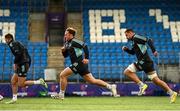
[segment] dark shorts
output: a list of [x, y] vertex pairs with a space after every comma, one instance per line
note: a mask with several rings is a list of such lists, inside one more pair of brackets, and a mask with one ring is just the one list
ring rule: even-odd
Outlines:
[[143, 61], [138, 62], [140, 61], [134, 63], [134, 64], [136, 68], [140, 71], [145, 71], [143, 72], [147, 73], [155, 71], [153, 61], [147, 61], [149, 62], [145, 61], [141, 62]]
[[29, 63], [18, 64], [17, 67], [18, 68], [14, 71], [18, 76], [19, 77], [26, 77], [27, 75], [27, 73], [31, 64], [31, 62], [27, 62]]
[[81, 62], [76, 62], [72, 64], [68, 67], [76, 74], [81, 74], [79, 75], [83, 76], [90, 73], [88, 69], [88, 64], [85, 64]]

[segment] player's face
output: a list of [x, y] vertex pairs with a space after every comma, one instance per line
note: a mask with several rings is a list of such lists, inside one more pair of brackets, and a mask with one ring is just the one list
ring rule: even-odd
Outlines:
[[126, 38], [128, 39], [132, 39], [132, 38], [134, 34], [133, 32], [125, 32]]
[[11, 38], [5, 38], [6, 43], [8, 44], [11, 40]]
[[68, 41], [72, 39], [73, 38], [72, 34], [69, 33], [69, 31], [65, 31], [64, 37], [66, 42], [67, 41]]

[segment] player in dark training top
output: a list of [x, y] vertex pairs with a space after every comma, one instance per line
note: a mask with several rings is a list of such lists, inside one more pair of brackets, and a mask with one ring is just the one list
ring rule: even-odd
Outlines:
[[6, 102], [7, 104], [11, 104], [16, 102], [17, 100], [18, 85], [20, 87], [24, 87], [29, 85], [38, 84], [45, 85], [43, 86], [47, 87], [47, 84], [43, 81], [45, 80], [41, 79], [34, 81], [28, 80], [27, 82], [26, 79], [27, 73], [31, 64], [31, 58], [26, 47], [21, 43], [19, 41], [15, 41], [13, 37], [14, 36], [10, 34], [6, 34], [8, 35], [5, 35], [5, 40], [11, 51], [15, 58], [14, 59], [14, 73], [11, 80], [12, 89], [13, 97], [11, 101]]
[[64, 94], [66, 89], [67, 83], [67, 81], [68, 77], [74, 73], [77, 74], [77, 73], [81, 75], [84, 79], [86, 81], [92, 84], [99, 85], [97, 86], [105, 87], [112, 91], [113, 96], [117, 96], [116, 86], [115, 84], [111, 85], [99, 79], [95, 79], [88, 69], [89, 57], [89, 53], [87, 45], [83, 42], [79, 40], [78, 41], [75, 37], [76, 32], [75, 29], [71, 28], [67, 28], [65, 32], [64, 39], [65, 37], [65, 43], [63, 47], [62, 48], [62, 53], [64, 57], [68, 57], [69, 56], [71, 61], [71, 65], [63, 70], [60, 74], [60, 89], [59, 94], [55, 95], [51, 95], [52, 98], [55, 98], [64, 99]]
[[130, 41], [132, 42], [132, 47], [130, 50], [128, 47], [124, 46], [122, 47], [122, 51], [123, 50], [128, 53], [134, 55], [136, 55], [137, 59], [137, 62], [133, 63], [126, 68], [124, 72], [125, 76], [126, 75], [136, 83], [140, 86], [139, 87], [140, 91], [139, 91], [138, 95], [142, 95], [147, 88], [148, 86], [141, 81], [135, 73], [138, 71], [143, 71], [147, 74], [149, 79], [153, 81], [153, 83], [154, 83], [164, 89], [170, 96], [170, 103], [174, 103], [176, 99], [177, 93], [171, 90], [167, 84], [164, 81], [160, 80], [154, 68], [152, 59], [150, 57], [148, 54], [147, 49], [147, 45], [145, 44], [148, 44], [151, 49], [154, 56], [157, 56], [158, 54], [153, 44], [152, 39], [142, 36], [139, 35], [134, 33], [135, 32], [131, 29], [127, 29], [125, 32], [126, 38]]

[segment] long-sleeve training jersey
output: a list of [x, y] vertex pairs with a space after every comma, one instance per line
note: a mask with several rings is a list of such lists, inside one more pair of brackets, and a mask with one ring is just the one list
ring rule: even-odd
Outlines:
[[125, 50], [126, 52], [133, 55], [136, 54], [136, 56], [139, 62], [140, 61], [152, 61], [152, 60], [149, 56], [147, 51], [147, 47], [146, 43], [149, 45], [153, 53], [156, 51], [156, 50], [153, 44], [152, 39], [150, 39], [146, 37], [135, 34], [131, 40], [132, 42], [132, 49]]
[[[69, 41], [68, 41], [64, 44], [65, 50], [65, 52], [62, 52], [63, 56], [65, 57], [70, 56], [71, 63], [78, 62], [78, 61], [82, 61], [84, 59], [82, 58], [89, 59], [89, 53], [87, 45], [83, 42], [74, 38], [72, 39]], [[83, 54], [83, 50], [84, 52], [84, 57]]]
[[20, 43], [20, 42], [12, 40], [8, 45], [9, 46], [12, 53], [15, 57], [14, 62], [14, 64], [21, 64], [25, 63], [30, 62], [30, 58], [29, 54], [27, 50], [23, 45], [23, 44]]

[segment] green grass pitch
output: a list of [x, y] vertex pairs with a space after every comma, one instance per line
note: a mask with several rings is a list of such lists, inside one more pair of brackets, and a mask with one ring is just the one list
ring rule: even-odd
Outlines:
[[77, 111], [109, 111], [120, 111], [118, 110], [132, 111], [136, 110], [137, 111], [169, 111], [173, 110], [180, 111], [180, 98], [177, 98], [176, 103], [172, 104], [169, 103], [169, 98], [167, 97], [151, 97], [147, 96], [141, 97], [134, 96], [136, 97], [120, 97], [116, 98], [110, 97], [67, 97], [63, 100], [58, 100], [45, 97], [46, 98], [40, 97], [42, 98], [21, 98], [19, 97], [17, 102], [14, 104], [5, 104], [6, 101], [10, 100], [10, 98], [6, 99], [6, 98], [2, 101], [0, 103], [0, 111], [11, 110], [52, 110]]

